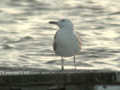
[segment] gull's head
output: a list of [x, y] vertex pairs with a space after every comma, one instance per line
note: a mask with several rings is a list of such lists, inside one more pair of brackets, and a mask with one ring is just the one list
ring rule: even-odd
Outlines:
[[58, 21], [51, 21], [48, 23], [53, 24], [54, 24], [58, 26], [60, 28], [71, 28], [72, 30], [73, 26], [72, 22], [68, 19], [62, 19]]

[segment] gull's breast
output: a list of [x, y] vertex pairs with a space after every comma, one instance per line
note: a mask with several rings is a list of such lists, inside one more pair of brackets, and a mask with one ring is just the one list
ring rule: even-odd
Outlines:
[[56, 40], [55, 38], [56, 45], [56, 49], [55, 53], [60, 56], [68, 57], [73, 56], [79, 53], [80, 51], [80, 44], [79, 40], [73, 32], [59, 31], [58, 31], [56, 35]]

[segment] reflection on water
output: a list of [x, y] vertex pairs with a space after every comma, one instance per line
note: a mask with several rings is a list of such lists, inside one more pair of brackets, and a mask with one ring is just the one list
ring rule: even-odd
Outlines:
[[[68, 0], [64, 1], [58, 0], [45, 0], [47, 1], [39, 0], [3, 0], [0, 4], [0, 51], [1, 49], [0, 56], [0, 65], [2, 68], [5, 67], [28, 68], [35, 68], [51, 70], [52, 69], [59, 69], [60, 65], [60, 57], [58, 57], [54, 56], [54, 53], [52, 49], [52, 45], [53, 37], [56, 31], [57, 27], [51, 26], [48, 23], [48, 21], [53, 20], [57, 20], [63, 18], [68, 18], [72, 20], [73, 21], [75, 30], [79, 32], [81, 36], [83, 47], [79, 56], [77, 56], [77, 64], [79, 69], [100, 69], [119, 70], [120, 64], [119, 66], [120, 52], [120, 34], [120, 29], [119, 24], [120, 18], [119, 13], [120, 15], [119, 7], [120, 9], [119, 3], [120, 1], [116, 0], [111, 0], [107, 1], [103, 0], [97, 1], [99, 0], [80, 0], [82, 1]], [[68, 69], [72, 69], [73, 67], [73, 63], [72, 58], [66, 58], [65, 63], [65, 68]]]

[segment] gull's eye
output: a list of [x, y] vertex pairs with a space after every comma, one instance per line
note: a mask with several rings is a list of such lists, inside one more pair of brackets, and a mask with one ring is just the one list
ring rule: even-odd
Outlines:
[[63, 22], [66, 20], [63, 20], [65, 19], [61, 20]]

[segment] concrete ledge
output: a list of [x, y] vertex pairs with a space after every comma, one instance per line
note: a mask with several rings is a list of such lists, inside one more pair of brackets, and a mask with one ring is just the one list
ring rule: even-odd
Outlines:
[[44, 86], [59, 85], [57, 84], [62, 85], [83, 85], [85, 84], [94, 86], [92, 85], [120, 85], [120, 72], [114, 71], [115, 72], [111, 71], [99, 71], [95, 70], [87, 71], [83, 71], [79, 70], [75, 71], [69, 70], [71, 71], [63, 71], [65, 72], [59, 71], [44, 72], [30, 73], [25, 73], [25, 72], [22, 74], [5, 74], [0, 75], [0, 87], [7, 87], [11, 86], [22, 87], [41, 86]]

